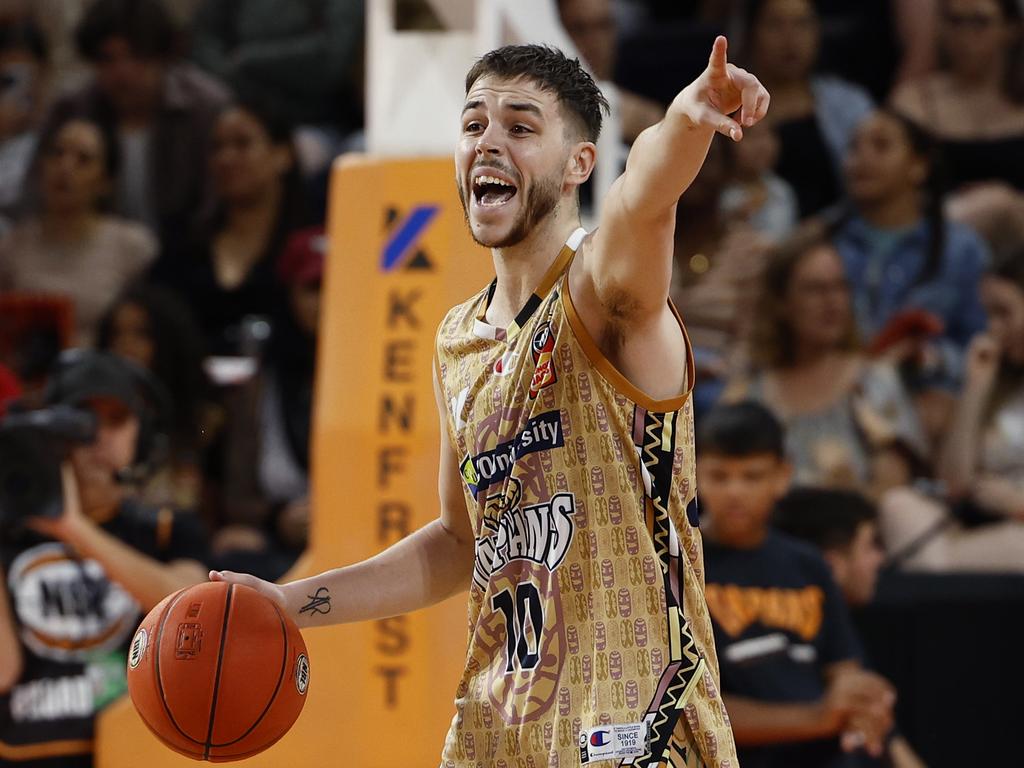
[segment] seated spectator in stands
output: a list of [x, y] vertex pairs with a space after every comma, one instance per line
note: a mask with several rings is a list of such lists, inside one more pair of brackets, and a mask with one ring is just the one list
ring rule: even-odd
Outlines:
[[291, 124], [276, 111], [257, 104], [236, 104], [225, 109], [216, 120], [207, 159], [215, 193], [214, 207], [201, 217], [181, 254], [170, 254], [158, 268], [158, 275], [181, 293], [194, 309], [211, 354], [236, 355], [243, 353], [241, 327], [246, 317], [271, 315], [281, 290], [272, 270], [289, 233], [306, 223], [302, 185], [295, 158]]
[[720, 202], [724, 217], [734, 225], [738, 224], [747, 225], [770, 240], [778, 240], [789, 234], [796, 226], [799, 217], [797, 201], [792, 187], [773, 172], [779, 152], [778, 137], [769, 125], [761, 123], [744, 129], [743, 141], [736, 143], [726, 143], [722, 145], [730, 155], [730, 167], [729, 182], [721, 194]]
[[63, 469], [63, 509], [58, 517], [31, 517], [9, 522], [0, 538], [0, 565], [4, 574], [0, 590], [0, 742], [32, 758], [14, 764], [73, 768], [92, 765], [93, 721], [102, 709], [126, 692], [127, 649], [140, 619], [167, 595], [205, 580], [205, 540], [194, 516], [142, 504], [119, 478], [135, 465], [145, 433], [141, 426], [150, 419], [144, 394], [126, 363], [112, 356], [88, 353], [83, 357], [63, 361], [50, 384], [47, 401], [93, 412], [99, 424], [94, 442], [74, 447]]
[[868, 604], [874, 596], [879, 571], [884, 561], [884, 553], [879, 540], [877, 512], [873, 504], [862, 495], [854, 491], [807, 487], [799, 487], [791, 490], [777, 503], [772, 521], [773, 526], [783, 533], [811, 544], [820, 552], [831, 569], [833, 577], [848, 605], [858, 607]]
[[317, 150], [317, 158], [309, 157], [308, 173], [319, 171], [318, 164], [329, 164], [346, 136], [362, 128], [362, 60], [364, 44], [364, 0], [321, 0], [312, 3], [289, 0], [249, 0], [243, 3], [206, 0], [197, 9], [191, 32], [192, 56], [197, 64], [229, 85], [241, 97], [275, 105], [297, 125], [302, 146], [312, 141], [311, 149]]
[[768, 119], [777, 132], [781, 146], [776, 173], [791, 184], [797, 196], [801, 218], [808, 216], [840, 200], [842, 156], [857, 126], [872, 108], [872, 99], [863, 89], [833, 76], [812, 74], [819, 53], [820, 25], [814, 4], [809, 0], [753, 0], [748, 13], [746, 43], [751, 70], [756, 71], [772, 95], [772, 105]]
[[985, 314], [978, 297], [978, 284], [988, 258], [987, 247], [976, 233], [962, 224], [946, 220], [929, 137], [921, 128], [890, 110], [878, 110], [860, 125], [848, 150], [845, 169], [851, 210], [833, 240], [844, 262], [851, 287], [859, 332], [872, 348], [897, 364], [932, 435], [941, 434], [961, 378], [963, 353], [969, 340], [985, 326]]
[[[563, 26], [579, 52], [582, 59], [598, 80], [605, 82], [613, 82], [615, 73], [617, 35], [615, 18], [611, 0], [558, 0], [558, 10]], [[661, 121], [665, 114], [666, 105], [619, 87], [616, 92], [623, 141], [630, 145], [644, 129]]]
[[893, 94], [893, 107], [933, 134], [940, 141], [951, 189], [956, 190], [973, 183], [1000, 180], [1024, 191], [1024, 21], [1019, 0], [942, 0], [939, 42], [944, 65], [939, 71], [906, 83]]
[[11, 214], [21, 199], [28, 171], [37, 146], [39, 122], [46, 103], [48, 50], [44, 37], [38, 28], [30, 21], [13, 21], [0, 24], [0, 212]]
[[16, 227], [0, 247], [0, 283], [9, 289], [27, 293], [68, 295], [74, 302], [77, 346], [91, 346], [100, 317], [121, 289], [144, 271], [156, 257], [157, 241], [145, 226], [103, 213], [104, 203], [108, 198], [119, 168], [115, 141], [100, 124], [84, 118], [72, 118], [54, 127], [41, 148], [39, 168], [42, 210]]
[[785, 459], [783, 428], [767, 409], [751, 401], [713, 408], [702, 420], [696, 436], [697, 476], [703, 527], [705, 590], [719, 658], [721, 686], [744, 768], [835, 768], [858, 765], [852, 753], [862, 748], [879, 757], [892, 724], [895, 693], [887, 680], [861, 667], [860, 651], [845, 604], [824, 560], [812, 547], [773, 530], [769, 524], [774, 505], [788, 490], [792, 469]]
[[100, 322], [97, 343], [99, 349], [114, 353], [148, 370], [163, 386], [169, 397], [169, 414], [168, 455], [164, 467], [150, 478], [141, 490], [141, 500], [154, 506], [171, 505], [177, 508], [196, 510], [200, 505], [202, 451], [215, 431], [208, 399], [208, 385], [203, 367], [205, 351], [203, 338], [190, 308], [177, 295], [158, 285], [138, 283], [131, 286], [116, 299]]
[[989, 317], [988, 329], [973, 340], [967, 354], [964, 389], [956, 405], [955, 415], [940, 455], [938, 472], [949, 498], [934, 499], [912, 489], [896, 489], [885, 497], [881, 511], [882, 529], [887, 549], [910, 569], [940, 571], [1024, 571], [1024, 343], [1024, 246], [995, 260], [981, 282], [981, 296]]
[[[782, 533], [813, 545], [826, 561], [847, 605], [855, 609], [870, 603], [874, 596], [880, 570], [885, 559], [879, 538], [877, 509], [864, 496], [856, 492], [818, 488], [805, 487], [792, 489], [776, 504], [772, 520], [773, 527]], [[887, 743], [888, 757], [895, 768], [923, 768], [923, 763], [903, 736], [894, 733]]]
[[90, 65], [94, 76], [80, 89], [65, 96], [53, 108], [49, 125], [62, 123], [69, 115], [87, 115], [103, 123], [117, 139], [122, 165], [113, 190], [113, 208], [118, 214], [151, 226], [165, 244], [172, 244], [206, 197], [206, 166], [197, 160], [205, 155], [211, 124], [228, 97], [223, 86], [176, 56], [178, 31], [159, 0], [97, 0], [89, 6], [75, 33], [79, 53]]
[[724, 396], [730, 400], [753, 398], [769, 406], [787, 427], [787, 453], [794, 466], [798, 484], [862, 488], [874, 496], [891, 487], [904, 484], [920, 472], [919, 462], [930, 454], [918, 418], [894, 368], [883, 362], [871, 362], [861, 351], [854, 324], [849, 287], [841, 259], [829, 241], [829, 230], [812, 222], [776, 248], [765, 266], [749, 349], [751, 370], [734, 378]]
[[308, 475], [321, 282], [327, 242], [322, 227], [295, 232], [278, 263], [278, 274], [287, 291], [287, 301], [274, 321], [274, 331], [258, 374], [228, 399], [224, 442], [223, 477], [216, 513], [223, 527], [215, 536], [214, 549], [226, 568], [251, 567], [264, 578], [277, 579], [305, 547], [310, 510]]

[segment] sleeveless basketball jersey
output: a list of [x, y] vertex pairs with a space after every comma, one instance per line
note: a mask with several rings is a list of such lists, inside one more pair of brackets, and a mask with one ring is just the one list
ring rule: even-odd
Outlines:
[[[731, 729], [717, 689], [718, 667], [703, 589], [702, 552], [696, 517], [692, 411], [688, 395], [655, 402], [636, 389], [602, 356], [577, 316], [568, 291], [567, 268], [586, 231], [574, 233], [510, 328], [496, 328], [483, 320], [494, 286], [448, 312], [438, 331], [436, 364], [475, 536], [475, 561], [469, 601], [469, 647], [456, 698], [456, 712], [443, 751], [441, 768], [569, 768], [573, 766], [737, 766]], [[694, 368], [690, 356], [687, 377], [692, 386]]]

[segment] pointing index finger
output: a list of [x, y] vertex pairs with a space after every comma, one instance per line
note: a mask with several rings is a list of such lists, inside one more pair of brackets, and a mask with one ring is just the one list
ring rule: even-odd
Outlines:
[[727, 40], [724, 36], [718, 35], [714, 42], [712, 51], [709, 58], [709, 67], [717, 74], [724, 74], [727, 66], [727, 53], [728, 45]]

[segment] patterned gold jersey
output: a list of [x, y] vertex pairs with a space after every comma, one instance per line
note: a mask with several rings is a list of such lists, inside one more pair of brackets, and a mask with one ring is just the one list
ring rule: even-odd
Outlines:
[[[470, 639], [464, 672], [456, 696], [456, 712], [442, 755], [442, 768], [568, 768], [572, 766], [738, 766], [731, 731], [717, 688], [718, 668], [703, 590], [702, 551], [695, 513], [692, 414], [688, 396], [654, 402], [636, 389], [602, 356], [579, 320], [568, 293], [567, 267], [586, 232], [575, 232], [526, 305], [509, 328], [495, 328], [483, 320], [494, 286], [448, 312], [437, 337], [437, 367], [476, 539], [475, 562], [469, 605]], [[626, 742], [630, 727], [643, 733], [639, 747]]]

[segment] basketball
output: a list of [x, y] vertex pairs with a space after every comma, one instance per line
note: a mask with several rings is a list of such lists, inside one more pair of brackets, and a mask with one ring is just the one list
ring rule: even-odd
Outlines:
[[150, 612], [137, 630], [130, 647], [128, 663], [128, 687], [132, 701], [147, 726], [166, 746], [193, 759], [219, 762], [243, 759], [265, 750], [285, 734], [303, 709], [309, 680], [309, 661], [299, 629], [272, 601], [249, 587], [221, 582], [201, 583], [167, 597]]

